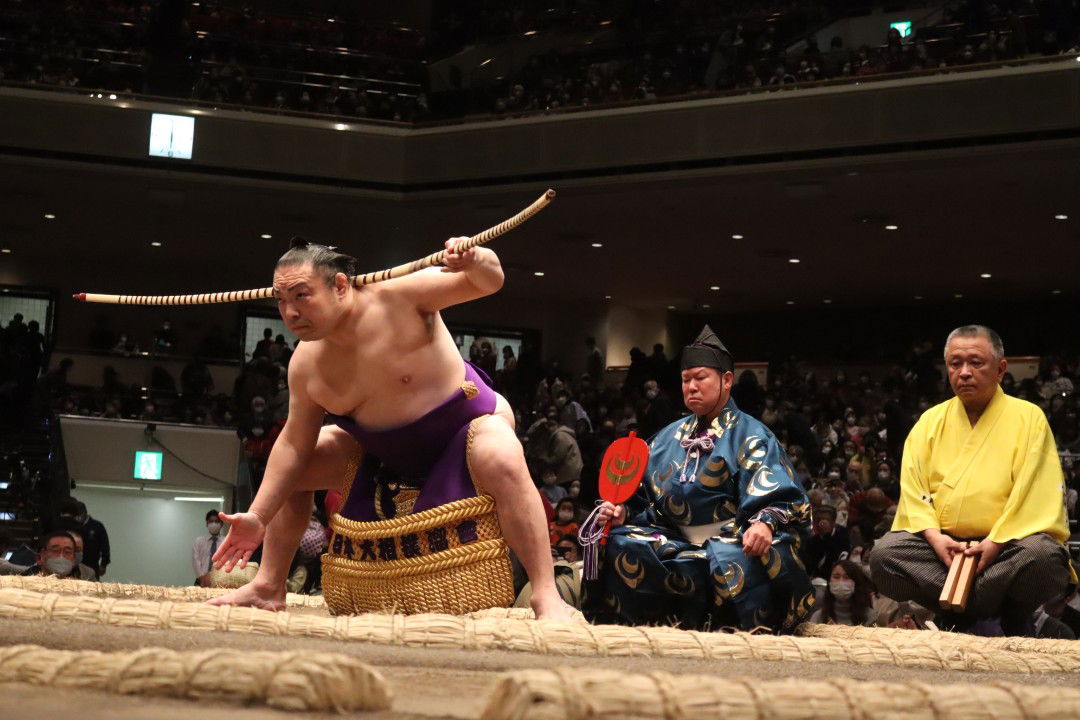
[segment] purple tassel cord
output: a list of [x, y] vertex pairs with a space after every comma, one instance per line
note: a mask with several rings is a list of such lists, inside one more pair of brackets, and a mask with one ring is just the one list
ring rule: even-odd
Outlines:
[[599, 500], [597, 505], [579, 528], [578, 539], [583, 548], [583, 578], [587, 580], [597, 580], [599, 573], [599, 552], [600, 542], [604, 535], [604, 525], [599, 519], [599, 512], [603, 504]]

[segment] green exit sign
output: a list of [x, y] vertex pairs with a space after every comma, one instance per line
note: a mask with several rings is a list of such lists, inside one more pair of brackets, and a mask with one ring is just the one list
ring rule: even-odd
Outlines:
[[135, 455], [134, 470], [134, 478], [144, 480], [162, 480], [163, 453], [159, 452], [136, 451]]

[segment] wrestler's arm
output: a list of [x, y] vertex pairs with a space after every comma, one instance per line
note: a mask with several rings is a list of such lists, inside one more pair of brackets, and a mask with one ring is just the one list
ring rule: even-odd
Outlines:
[[220, 513], [221, 519], [229, 525], [229, 533], [214, 556], [215, 567], [230, 571], [239, 562], [242, 569], [262, 540], [267, 526], [278, 511], [313, 454], [325, 413], [309, 396], [306, 387], [306, 379], [312, 374], [310, 351], [302, 342], [290, 360], [289, 373], [289, 414], [283, 429], [272, 447], [258, 492], [248, 511], [231, 515]]
[[290, 361], [289, 374], [289, 413], [285, 424], [270, 453], [262, 482], [256, 497], [251, 504], [250, 511], [258, 516], [266, 524], [275, 516], [288, 495], [293, 492], [292, 486], [312, 457], [324, 419], [326, 411], [312, 400], [307, 391], [307, 380], [313, 372], [311, 354], [300, 351], [305, 346], [302, 342]]
[[[429, 268], [401, 278], [397, 282], [399, 288], [409, 293], [418, 308], [426, 312], [436, 312], [450, 306], [474, 300], [497, 292], [503, 286], [504, 276], [500, 261], [492, 250], [485, 248], [474, 248], [460, 254], [448, 252], [442, 268]], [[456, 243], [468, 238], [452, 238], [445, 243], [449, 252]]]

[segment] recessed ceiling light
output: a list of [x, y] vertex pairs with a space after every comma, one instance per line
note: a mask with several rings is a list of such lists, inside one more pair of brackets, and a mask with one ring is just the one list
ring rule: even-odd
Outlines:
[[537, 277], [542, 277], [546, 274], [542, 271], [537, 271], [532, 274]]
[[341, 131], [348, 129], [348, 125], [343, 123], [336, 123], [334, 126], [335, 129]]
[[2, 248], [1, 250], [0, 248], [0, 253], [7, 254], [11, 254], [12, 250], [9, 248]]
[[271, 239], [272, 235], [268, 233], [264, 233], [259, 236], [263, 239]]
[[795, 257], [787, 259], [789, 260], [787, 261], [792, 264], [797, 264], [801, 262], [799, 258], [793, 258]]
[[603, 247], [603, 243], [597, 242], [593, 242], [595, 243], [591, 243], [591, 247], [595, 248], [599, 248]]
[[117, 98], [118, 97], [114, 94], [110, 94], [109, 97], [110, 100], [116, 100]]
[[606, 300], [611, 300], [612, 298], [612, 296], [610, 295], [605, 295], [604, 298]]
[[744, 239], [744, 236], [740, 234], [734, 234], [730, 237], [735, 240], [739, 240]]
[[708, 309], [712, 306], [709, 304], [703, 304], [702, 307], [704, 309]]
[[56, 218], [56, 215], [52, 213], [46, 213], [45, 215], [44, 213], [44, 218], [48, 220], [52, 220]]
[[[1061, 294], [1062, 291], [1059, 289], [1055, 289], [1051, 291], [1053, 295], [1054, 294], [1057, 295]], [[11, 251], [5, 249], [4, 252], [9, 252]]]
[[860, 172], [852, 170], [854, 171], [850, 171], [846, 174], [850, 177], [855, 177], [859, 175], [859, 173]]
[[984, 279], [989, 279], [993, 276], [989, 273], [983, 273], [979, 275], [981, 276], [980, 277]]
[[796, 301], [792, 300], [787, 300], [786, 303], [788, 305], [794, 305]]
[[709, 290], [716, 291], [720, 290], [720, 286], [715, 285], [711, 285]]
[[957, 299], [959, 299], [963, 298], [963, 295], [959, 293], [955, 293], [953, 297]]
[[1061, 221], [1066, 220], [1068, 219], [1068, 215], [1064, 214], [1057, 214], [1053, 217], [1057, 220]]
[[916, 300], [922, 300], [923, 298], [923, 296], [919, 295], [915, 295], [914, 298]]
[[161, 247], [162, 243], [158, 241], [152, 241], [150, 244], [154, 247]]
[[890, 224], [885, 226], [885, 229], [889, 231], [894, 231], [898, 230], [898, 226]]
[[827, 298], [823, 300], [824, 305], [825, 304], [831, 304], [832, 302], [832, 300]]
[[669, 310], [674, 310], [677, 308], [673, 305], [668, 305], [667, 308]]

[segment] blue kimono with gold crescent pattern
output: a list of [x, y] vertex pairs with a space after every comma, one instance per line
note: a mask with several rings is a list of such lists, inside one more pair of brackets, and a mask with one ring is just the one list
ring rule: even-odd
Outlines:
[[[762, 422], [743, 412], [730, 399], [716, 419], [708, 425], [692, 414], [660, 430], [650, 443], [650, 457], [642, 484], [627, 505], [627, 524], [612, 530], [605, 547], [599, 579], [585, 585], [584, 611], [592, 621], [628, 624], [678, 624], [683, 628], [764, 627], [787, 632], [808, 617], [814, 600], [811, 582], [797, 553], [810, 525], [810, 504], [779, 441]], [[773, 529], [773, 544], [762, 557], [746, 557], [741, 544], [742, 533], [759, 520]]]

